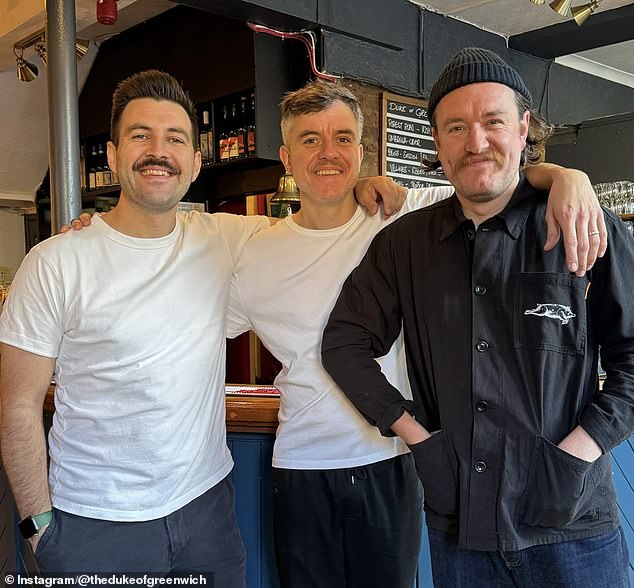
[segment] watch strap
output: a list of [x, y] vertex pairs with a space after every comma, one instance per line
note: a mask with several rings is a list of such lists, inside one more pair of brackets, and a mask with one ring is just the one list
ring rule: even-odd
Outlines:
[[41, 528], [48, 524], [52, 521], [53, 515], [52, 511], [47, 511], [36, 515], [26, 517], [19, 522], [18, 526], [22, 535], [25, 539], [29, 539], [37, 534]]
[[32, 517], [32, 519], [35, 523], [38, 529], [38, 530], [52, 521], [53, 515], [52, 509], [50, 510], [39, 514]]

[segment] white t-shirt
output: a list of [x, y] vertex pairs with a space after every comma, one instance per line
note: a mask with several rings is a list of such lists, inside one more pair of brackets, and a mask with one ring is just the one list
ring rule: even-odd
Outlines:
[[224, 379], [225, 371], [225, 315], [231, 276], [236, 262], [252, 233], [269, 224], [267, 218], [179, 212], [174, 230], [167, 236], [154, 239], [133, 238], [117, 232], [96, 215], [87, 229], [47, 239], [31, 250], [17, 273], [0, 320], [0, 341], [39, 355], [56, 358], [55, 414], [49, 438], [50, 458], [49, 484], [53, 506], [81, 516], [118, 521], [144, 521], [168, 515], [208, 490], [230, 473], [233, 463], [226, 444]]
[[[407, 447], [397, 438], [382, 437], [377, 428], [370, 425], [347, 399], [322, 367], [320, 350], [323, 330], [345, 279], [360, 261], [375, 234], [395, 218], [384, 219], [381, 213], [371, 217], [359, 206], [351, 220], [343, 226], [326, 230], [312, 230], [301, 227], [290, 217], [253, 237], [245, 248], [233, 279], [226, 334], [232, 337], [252, 328], [282, 365], [282, 369], [274, 381], [281, 394], [277, 435], [273, 455], [273, 466], [286, 469], [333, 469], [371, 464], [407, 452]], [[378, 360], [390, 382], [406, 395], [409, 391], [403, 346], [400, 338], [387, 356]], [[454, 188], [411, 190], [399, 216], [450, 196]]]

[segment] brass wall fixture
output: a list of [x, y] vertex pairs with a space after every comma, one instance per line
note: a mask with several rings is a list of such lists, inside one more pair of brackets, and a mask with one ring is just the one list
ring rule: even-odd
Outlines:
[[[13, 48], [16, 58], [17, 72], [17, 76], [20, 81], [29, 82], [35, 80], [39, 73], [36, 65], [28, 61], [24, 57], [24, 51], [32, 47], [40, 58], [45, 67], [47, 64], [47, 57], [46, 38], [44, 29], [43, 28], [15, 43]], [[75, 46], [76, 59], [81, 60], [87, 52], [89, 47], [89, 40], [77, 39]]]
[[[576, 23], [580, 26], [585, 23], [590, 16], [595, 12], [603, 0], [592, 0], [588, 3], [571, 8], [572, 0], [554, 0], [548, 4], [553, 10], [563, 17], [572, 16]], [[545, 4], [546, 0], [529, 0], [533, 3], [539, 5]]]
[[289, 216], [300, 209], [301, 203], [300, 192], [294, 178], [291, 174], [285, 173], [279, 179], [277, 191], [273, 196], [270, 201], [272, 211], [271, 215], [281, 217]]

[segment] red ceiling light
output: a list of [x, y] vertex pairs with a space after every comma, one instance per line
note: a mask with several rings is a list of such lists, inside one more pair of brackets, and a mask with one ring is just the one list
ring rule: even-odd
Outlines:
[[116, 23], [118, 14], [116, 0], [97, 0], [97, 9], [96, 7], [97, 20], [100, 24], [109, 25], [113, 25]]

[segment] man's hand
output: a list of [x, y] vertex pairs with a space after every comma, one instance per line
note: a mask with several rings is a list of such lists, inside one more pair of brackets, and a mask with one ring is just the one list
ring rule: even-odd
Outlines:
[[399, 212], [405, 201], [408, 191], [390, 178], [382, 176], [376, 176], [372, 177], [359, 179], [354, 189], [355, 197], [358, 203], [367, 210], [370, 215], [376, 214], [379, 208], [378, 203], [383, 202], [383, 210], [386, 217]]
[[413, 445], [429, 439], [431, 437], [430, 433], [407, 412], [405, 412], [393, 423], [391, 429], [397, 435], [408, 445]]
[[546, 213], [548, 233], [544, 250], [549, 251], [556, 245], [563, 230], [567, 263], [571, 272], [575, 272], [577, 276], [583, 276], [594, 264], [597, 258], [603, 256], [607, 248], [607, 233], [602, 210], [587, 175], [581, 171], [561, 168], [553, 180]]
[[39, 529], [37, 534], [27, 540], [29, 543], [34, 554], [35, 554], [38, 545], [41, 538], [44, 534], [50, 523], [48, 523]]
[[602, 450], [594, 440], [581, 426], [578, 426], [559, 443], [558, 447], [564, 451], [586, 462], [593, 462], [602, 455]]
[[85, 227], [89, 226], [91, 223], [91, 215], [87, 213], [81, 213], [79, 218], [75, 218], [71, 220], [70, 225], [63, 225], [60, 229], [60, 233], [65, 233], [71, 230], [80, 230]]

